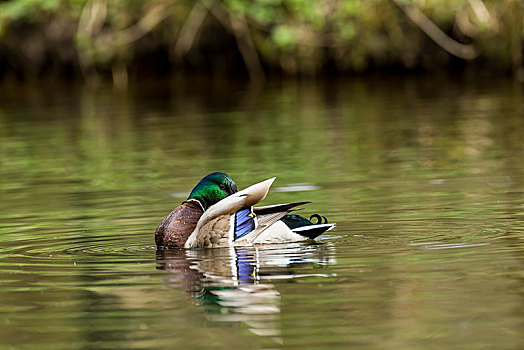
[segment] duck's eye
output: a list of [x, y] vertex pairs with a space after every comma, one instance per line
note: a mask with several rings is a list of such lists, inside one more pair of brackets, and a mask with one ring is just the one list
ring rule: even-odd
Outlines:
[[222, 190], [225, 190], [226, 186], [223, 184], [219, 184], [219, 188]]

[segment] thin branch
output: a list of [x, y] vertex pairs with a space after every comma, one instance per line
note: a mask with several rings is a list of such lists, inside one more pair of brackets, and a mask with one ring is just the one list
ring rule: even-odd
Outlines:
[[411, 4], [404, 3], [399, 0], [393, 0], [395, 4], [399, 6], [406, 15], [409, 18], [427, 35], [442, 48], [449, 53], [460, 58], [470, 60], [476, 58], [479, 53], [473, 45], [466, 45], [458, 42], [448, 36], [417, 7], [411, 3]]
[[480, 22], [485, 25], [489, 27], [490, 27], [496, 31], [498, 31], [498, 24], [490, 14], [487, 8], [482, 0], [468, 0], [469, 3], [475, 15]]
[[151, 8], [136, 24], [116, 33], [110, 33], [100, 36], [96, 41], [96, 46], [104, 46], [108, 44], [119, 46], [123, 46], [133, 42], [141, 38], [150, 32], [165, 19], [170, 15], [169, 9], [170, 5], [165, 3], [158, 3]]
[[81, 13], [78, 24], [76, 38], [82, 40], [84, 44], [83, 46], [79, 46], [78, 55], [79, 53], [79, 64], [83, 77], [91, 84], [97, 84], [99, 77], [93, 57], [93, 37], [99, 33], [107, 16], [107, 2], [103, 0], [96, 0], [94, 1], [88, 1], [84, 6]]
[[173, 50], [173, 55], [175, 58], [179, 58], [186, 54], [190, 50], [193, 45], [195, 39], [206, 17], [208, 11], [198, 0], [193, 7], [179, 34]]
[[88, 1], [83, 8], [79, 19], [78, 26], [78, 33], [80, 33], [91, 37], [98, 33], [102, 27], [107, 15], [107, 5], [106, 1], [99, 0], [97, 1]]
[[245, 17], [234, 17], [230, 16], [224, 5], [219, 2], [215, 2], [209, 9], [210, 11], [225, 28], [230, 30], [234, 35], [240, 52], [246, 65], [251, 81], [258, 82], [264, 81], [265, 75], [259, 58], [258, 53], [252, 40], [248, 25]]
[[245, 18], [241, 18], [231, 18], [231, 22], [234, 33], [237, 40], [237, 44], [246, 64], [248, 68], [249, 74], [252, 81], [264, 81], [264, 72], [257, 52], [254, 44], [251, 37]]

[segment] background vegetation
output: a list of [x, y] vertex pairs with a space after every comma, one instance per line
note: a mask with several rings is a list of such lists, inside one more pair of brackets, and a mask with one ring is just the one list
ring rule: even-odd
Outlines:
[[199, 72], [227, 75], [247, 75], [253, 80], [263, 80], [267, 74], [312, 75], [331, 73], [356, 73], [387, 69], [426, 70], [438, 68], [452, 68], [512, 72], [521, 79], [523, 75], [523, 24], [524, 2], [520, 0], [331, 0], [317, 1], [295, 0], [5, 0], [0, 2], [0, 79], [30, 80], [42, 77], [79, 77], [94, 83], [105, 77], [110, 77], [116, 85], [126, 85], [130, 78], [177, 72]]

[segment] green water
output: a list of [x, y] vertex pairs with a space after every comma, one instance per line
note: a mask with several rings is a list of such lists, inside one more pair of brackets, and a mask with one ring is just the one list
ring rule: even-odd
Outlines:
[[[344, 81], [270, 83], [263, 87], [191, 81], [155, 82], [133, 87], [127, 92], [66, 86], [1, 87], [0, 97], [0, 348], [71, 349], [107, 348], [252, 349], [523, 349], [524, 343], [524, 89], [510, 80], [372, 79]], [[241, 188], [276, 175], [276, 180], [265, 204], [310, 200], [303, 213], [319, 213], [338, 225], [315, 244], [291, 244], [250, 248], [191, 251], [155, 251], [153, 233], [160, 220], [178, 205], [201, 177], [215, 170], [231, 174]]]

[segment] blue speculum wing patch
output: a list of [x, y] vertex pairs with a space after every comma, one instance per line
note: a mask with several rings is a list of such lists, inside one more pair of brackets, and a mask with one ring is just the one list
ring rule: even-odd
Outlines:
[[236, 212], [235, 217], [235, 228], [234, 241], [246, 235], [255, 229], [255, 222], [254, 215], [250, 206], [249, 208], [244, 208]]

